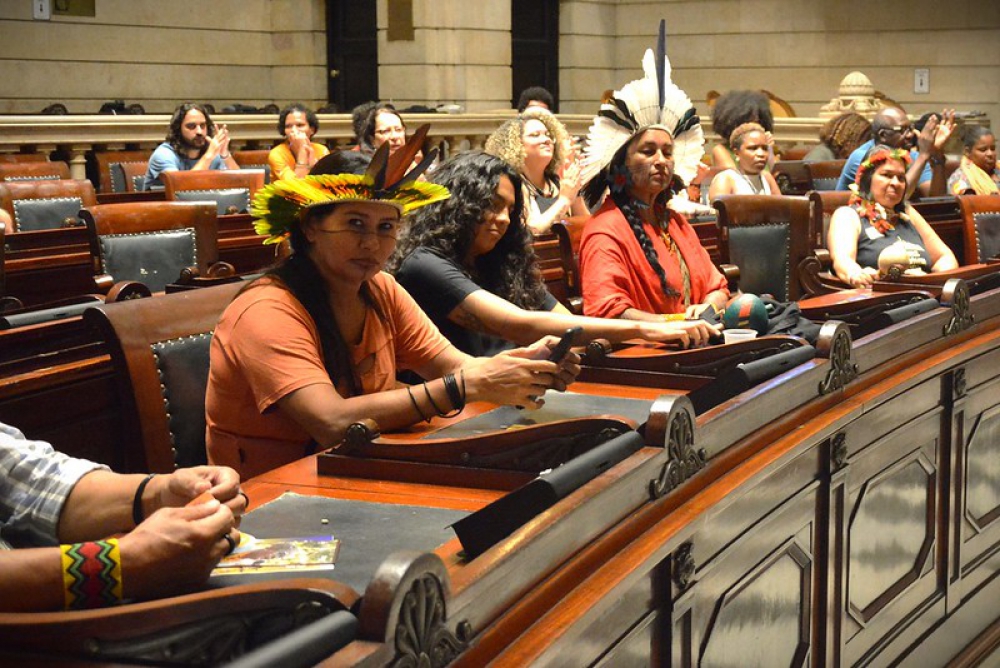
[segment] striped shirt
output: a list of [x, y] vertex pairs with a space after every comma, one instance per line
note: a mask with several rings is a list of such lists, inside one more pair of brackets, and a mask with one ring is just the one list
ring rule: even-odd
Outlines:
[[18, 430], [0, 422], [0, 549], [58, 545], [57, 529], [63, 506], [76, 483], [87, 473], [107, 467], [87, 461], [73, 458], [55, 451], [47, 442], [29, 440]]

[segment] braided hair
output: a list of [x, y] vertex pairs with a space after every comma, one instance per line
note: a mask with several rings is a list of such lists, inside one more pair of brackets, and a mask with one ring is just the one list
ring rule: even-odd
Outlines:
[[[614, 175], [627, 172], [626, 159], [629, 147], [644, 133], [639, 132], [616, 152], [609, 164], [580, 191], [591, 210], [600, 202], [606, 191], [619, 209], [628, 223], [646, 259], [659, 278], [661, 288], [666, 296], [675, 297], [680, 294], [669, 285], [665, 269], [660, 263], [651, 239], [644, 229], [640, 209], [642, 205], [632, 195], [630, 185], [621, 188], [616, 184]], [[677, 188], [683, 187], [683, 182], [674, 177], [670, 187], [659, 194], [654, 203], [654, 210], [666, 209], [666, 203], [675, 193]]]

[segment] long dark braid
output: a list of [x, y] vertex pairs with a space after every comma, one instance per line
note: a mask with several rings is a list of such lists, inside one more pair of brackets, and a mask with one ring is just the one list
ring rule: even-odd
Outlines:
[[[266, 273], [266, 278], [274, 279], [293, 294], [302, 304], [313, 319], [317, 327], [324, 359], [324, 366], [338, 390], [346, 387], [350, 396], [358, 396], [363, 392], [354, 374], [350, 350], [340, 330], [336, 316], [330, 305], [326, 283], [315, 264], [307, 254], [309, 243], [299, 224], [292, 226], [290, 242], [294, 252], [279, 265]], [[360, 296], [381, 320], [385, 316], [371, 294], [370, 282], [361, 285]], [[307, 217], [319, 219], [328, 214], [335, 205], [317, 207], [307, 212]]]
[[[666, 273], [659, 261], [651, 239], [645, 231], [642, 222], [640, 205], [630, 193], [630, 186], [622, 187], [616, 184], [613, 175], [626, 170], [625, 163], [628, 148], [634, 138], [622, 146], [615, 154], [607, 167], [585, 185], [581, 192], [588, 206], [592, 208], [598, 204], [606, 191], [618, 207], [630, 226], [648, 262], [659, 278], [662, 290], [666, 296], [675, 297], [680, 294], [669, 286]], [[659, 195], [654, 205], [654, 210], [666, 209], [665, 204], [672, 195], [673, 190], [669, 189]], [[671, 181], [671, 188], [677, 187], [677, 178]]]

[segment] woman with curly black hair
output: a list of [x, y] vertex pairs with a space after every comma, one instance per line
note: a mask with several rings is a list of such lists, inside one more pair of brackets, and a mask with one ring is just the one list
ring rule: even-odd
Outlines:
[[532, 237], [524, 221], [524, 203], [519, 176], [502, 159], [480, 152], [467, 152], [445, 163], [433, 176], [433, 181], [447, 188], [452, 197], [414, 213], [387, 266], [437, 326], [461, 350], [473, 355], [489, 355], [547, 334], [560, 334], [574, 325], [584, 328], [578, 343], [597, 337], [617, 341], [638, 338], [695, 345], [705, 343], [714, 330], [704, 322], [638, 323], [573, 316], [546, 291], [531, 244]]
[[[760, 91], [748, 90], [732, 90], [718, 97], [713, 109], [712, 120], [713, 129], [723, 140], [712, 148], [713, 166], [736, 170], [738, 161], [735, 151], [728, 141], [734, 130], [745, 123], [756, 123], [764, 127], [770, 145], [774, 121], [767, 96]], [[773, 167], [774, 159], [773, 152], [769, 150], [768, 170]]]

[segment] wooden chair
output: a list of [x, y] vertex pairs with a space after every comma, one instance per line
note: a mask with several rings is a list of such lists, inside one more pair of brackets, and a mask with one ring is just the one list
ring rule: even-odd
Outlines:
[[[315, 578], [294, 578], [241, 584], [163, 599], [95, 610], [45, 613], [0, 613], [0, 661], [7, 665], [226, 665], [241, 656], [293, 638], [296, 630], [323, 623], [325, 645], [320, 656], [332, 654], [356, 637], [357, 621], [350, 612], [360, 598], [354, 589], [332, 580]], [[293, 654], [311, 650], [307, 642], [296, 646], [282, 648]]]
[[78, 214], [81, 208], [95, 205], [97, 201], [93, 186], [89, 180], [65, 180], [8, 181], [0, 184], [0, 206], [10, 214], [14, 224], [13, 232], [17, 232], [50, 229], [80, 225]]
[[71, 179], [68, 163], [57, 161], [41, 161], [39, 162], [32, 162], [0, 163], [0, 181], [26, 181]]
[[811, 189], [810, 177], [805, 163], [800, 160], [781, 160], [775, 163], [773, 170], [773, 175], [783, 195], [803, 195]]
[[115, 163], [112, 167], [116, 180], [120, 180], [123, 186], [124, 190], [115, 192], [122, 192], [131, 193], [145, 191], [145, 176], [148, 170], [148, 161], [136, 161], [134, 162], [123, 162]]
[[0, 314], [23, 307], [23, 304], [15, 297], [6, 295], [6, 280], [5, 265], [6, 243], [6, 235], [7, 229], [5, 223], [0, 222]]
[[815, 190], [808, 193], [807, 197], [810, 203], [810, 227], [813, 249], [825, 249], [830, 218], [835, 210], [847, 204], [851, 195], [850, 191], [819, 191]]
[[810, 241], [812, 248], [812, 256], [804, 260], [799, 267], [799, 281], [806, 293], [812, 295], [817, 295], [852, 288], [834, 275], [832, 259], [826, 245], [830, 219], [834, 211], [848, 203], [851, 193], [847, 191], [814, 191], [807, 194], [810, 208]]
[[270, 149], [261, 149], [259, 150], [253, 150], [233, 151], [232, 156], [241, 169], [264, 169], [264, 184], [270, 183], [271, 177], [270, 165], [268, 160]]
[[210, 277], [235, 276], [232, 266], [218, 262], [217, 215], [210, 202], [144, 202], [96, 205], [80, 211], [87, 228], [92, 267], [98, 291], [106, 292], [119, 280], [143, 282], [152, 292], [159, 292], [183, 275]]
[[770, 294], [780, 301], [796, 300], [803, 294], [797, 275], [798, 264], [811, 254], [809, 203], [804, 197], [726, 195], [712, 202], [718, 213], [719, 247], [721, 263], [739, 266], [740, 290], [757, 294]]
[[964, 244], [964, 257], [967, 264], [985, 263], [990, 259], [1000, 256], [1000, 197], [993, 195], [968, 195], [957, 198], [962, 216]]
[[551, 233], [535, 235], [532, 245], [543, 280], [549, 292], [569, 310], [579, 313], [577, 309], [582, 308], [582, 302], [572, 300], [573, 293], [568, 283], [568, 276], [564, 266], [560, 248], [560, 243], [556, 235]]
[[146, 163], [151, 155], [151, 151], [141, 150], [135, 151], [113, 151], [95, 152], [94, 157], [97, 164], [97, 169], [99, 177], [99, 189], [100, 193], [123, 192], [130, 192], [127, 181], [121, 171], [116, 170], [116, 166], [125, 163]]
[[0, 164], [32, 163], [48, 161], [48, 157], [46, 154], [38, 153], [8, 153], [4, 154], [0, 154]]
[[209, 347], [213, 331], [224, 309], [242, 287], [242, 282], [108, 305], [87, 311], [84, 317], [103, 333], [111, 355], [123, 414], [120, 442], [128, 470], [166, 473], [178, 468], [205, 463], [205, 397], [209, 367]]
[[221, 215], [247, 212], [256, 191], [264, 186], [264, 172], [257, 170], [202, 170], [198, 171], [170, 171], [162, 173], [160, 178], [165, 184], [166, 200], [201, 201], [211, 200], [217, 202], [217, 212]]
[[560, 258], [564, 273], [571, 306], [570, 310], [578, 314], [583, 314], [582, 293], [582, 285], [579, 269], [579, 256], [580, 242], [587, 217], [574, 217], [554, 223], [552, 229], [558, 240]]
[[811, 189], [819, 191], [833, 191], [835, 190], [846, 160], [834, 160], [832, 161], [809, 162], [805, 164], [811, 183]]
[[780, 152], [781, 161], [801, 161], [810, 151], [812, 147], [808, 146], [794, 146]]

